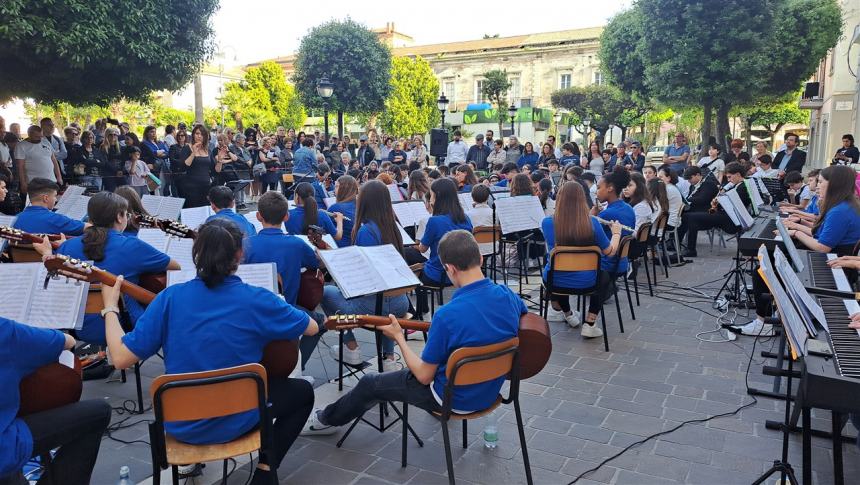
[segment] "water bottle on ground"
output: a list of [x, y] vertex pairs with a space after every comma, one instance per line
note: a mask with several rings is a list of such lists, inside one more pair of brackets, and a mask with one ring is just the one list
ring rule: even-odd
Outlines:
[[120, 469], [120, 478], [116, 485], [132, 485], [133, 483], [130, 478], [130, 471], [128, 466], [122, 466]]
[[495, 412], [486, 417], [488, 420], [483, 432], [484, 445], [486, 449], [495, 449], [498, 444], [498, 436], [497, 417]]

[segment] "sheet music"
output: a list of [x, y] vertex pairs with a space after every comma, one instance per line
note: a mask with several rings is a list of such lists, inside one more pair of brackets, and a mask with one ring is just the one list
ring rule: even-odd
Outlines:
[[[0, 214], [0, 226], [4, 226], [13, 227], [17, 216], [13, 216], [2, 214]], [[4, 251], [8, 241], [5, 239], [0, 238], [0, 254]]]
[[149, 214], [155, 217], [165, 219], [177, 220], [180, 216], [185, 199], [181, 198], [145, 194], [142, 199], [143, 206]]
[[49, 280], [48, 289], [44, 288], [44, 281], [47, 274], [47, 269], [41, 263], [36, 279], [36, 284], [33, 289], [26, 323], [37, 327], [59, 329], [78, 329], [82, 328], [89, 283], [62, 277]]
[[781, 283], [777, 278], [771, 266], [766, 247], [763, 243], [758, 251], [759, 271], [775, 300], [791, 349], [792, 356], [795, 360], [798, 355], [807, 355], [806, 342], [808, 338], [807, 330]]
[[266, 289], [274, 293], [278, 293], [277, 278], [277, 268], [275, 263], [272, 262], [268, 263], [244, 264], [239, 265], [236, 275], [244, 282], [248, 284]]
[[28, 309], [33, 289], [35, 285], [34, 280], [38, 271], [38, 266], [44, 266], [40, 263], [22, 263], [0, 264], [0, 316], [23, 323], [27, 320]]
[[336, 197], [327, 197], [323, 199], [324, 205], [325, 203], [326, 208], [330, 208], [333, 205], [337, 203], [337, 201]]
[[781, 219], [777, 216], [776, 220], [776, 224], [779, 234], [780, 234], [779, 239], [783, 241], [794, 268], [797, 273], [802, 272], [805, 266], [801, 257]]
[[401, 236], [403, 245], [406, 246], [411, 246], [416, 244], [416, 241], [412, 238], [409, 235], [402, 226], [398, 223], [396, 223]]
[[166, 254], [172, 259], [178, 262], [182, 270], [193, 270], [196, 268], [193, 260], [192, 251], [194, 240], [189, 238], [171, 238], [168, 244]]
[[67, 350], [63, 350], [60, 354], [58, 360], [59, 363], [71, 369], [75, 369], [74, 368], [75, 355], [71, 351]]
[[[809, 294], [797, 276], [779, 247], [776, 247], [774, 251], [774, 262], [776, 269], [786, 288], [794, 301], [805, 316], [814, 317], [821, 325], [824, 330], [829, 333], [829, 330], [823, 310], [818, 304], [816, 300]], [[811, 321], [804, 320], [810, 333], [813, 337], [817, 332]]]
[[458, 198], [463, 209], [467, 212], [474, 208], [474, 202], [472, 198], [470, 191], [469, 193], [458, 193]]
[[396, 184], [392, 183], [387, 185], [392, 201], [395, 202], [403, 201], [404, 197], [400, 189]]
[[[332, 249], [336, 249], [338, 247], [336, 242], [333, 237], [329, 234], [324, 234], [321, 239], [328, 244]], [[310, 247], [315, 250], [318, 249], [310, 241], [308, 237], [304, 235], [295, 235]]]
[[423, 201], [405, 201], [407, 202], [393, 203], [392, 206], [399, 223], [405, 227], [410, 226], [417, 226], [424, 220], [428, 219], [430, 215]]
[[[838, 290], [841, 291], [852, 292], [852, 288], [847, 279], [843, 269], [841, 268], [830, 268], [834, 277], [835, 282]], [[830, 261], [839, 258], [836, 254], [832, 253], [828, 253], [827, 256], [828, 261]]]
[[87, 206], [90, 198], [83, 195], [75, 195], [70, 198], [68, 203], [55, 211], [72, 219], [81, 220], [87, 215]]
[[534, 196], [519, 196], [515, 197], [502, 198], [496, 201], [496, 210], [503, 234], [509, 234], [520, 231], [540, 228], [542, 222], [545, 216], [544, 212], [538, 197]]
[[143, 208], [151, 215], [158, 218], [159, 209], [161, 205], [161, 197], [148, 194], [144, 194], [141, 200]]
[[[845, 307], [848, 312], [849, 316], [854, 314], [860, 312], [860, 304], [855, 300], [843, 300]], [[860, 335], [860, 329], [857, 329], [856, 331], [859, 337]]]
[[166, 285], [167, 287], [193, 280], [196, 276], [196, 269], [188, 269], [186, 270], [173, 270], [165, 272], [167, 276]]
[[363, 248], [356, 246], [351, 246], [334, 250], [319, 252], [320, 256], [329, 272], [346, 299], [375, 293], [382, 290], [384, 283], [381, 276], [370, 266], [362, 251]]
[[389, 244], [380, 246], [364, 247], [361, 248], [371, 267], [378, 272], [384, 283], [384, 290], [401, 288], [421, 284], [418, 279], [410, 269], [403, 257], [394, 246]]
[[167, 253], [170, 237], [160, 229], [150, 228], [141, 228], [138, 233], [137, 238], [144, 242], [145, 242], [159, 251], [163, 253]]
[[730, 190], [725, 194], [731, 201], [734, 207], [734, 209], [741, 223], [740, 226], [745, 230], [753, 226], [754, 222], [754, 218], [751, 216], [741, 200], [736, 190]]
[[754, 211], [758, 216], [758, 208], [765, 204], [758, 189], [753, 187], [755, 178], [749, 178], [745, 179], [745, 183], [747, 191], [751, 198]]
[[206, 220], [210, 216], [214, 214], [210, 206], [204, 206], [193, 208], [181, 209], [181, 222], [186, 226], [193, 230], [197, 230]]
[[73, 185], [69, 185], [66, 189], [62, 195], [60, 196], [55, 205], [55, 209], [59, 212], [59, 210], [72, 202], [74, 198], [83, 195], [85, 191], [85, 187], [81, 186]]

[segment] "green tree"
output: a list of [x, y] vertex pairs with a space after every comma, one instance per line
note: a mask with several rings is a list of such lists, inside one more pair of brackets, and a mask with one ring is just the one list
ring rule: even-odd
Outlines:
[[809, 117], [808, 113], [799, 108], [796, 100], [797, 96], [790, 95], [782, 100], [764, 100], [738, 108], [731, 113], [743, 120], [747, 146], [752, 147], [751, 139], [753, 128], [757, 126], [763, 127], [766, 135], [771, 141], [772, 149], [775, 141], [773, 136], [787, 124], [794, 123], [804, 123], [808, 121]]
[[601, 71], [609, 83], [619, 88], [623, 92], [646, 101], [652, 97], [643, 75], [645, 64], [638, 45], [642, 37], [644, 26], [639, 9], [634, 8], [622, 12], [611, 18], [601, 35], [598, 54], [601, 64]]
[[16, 97], [31, 97], [40, 101], [65, 101], [78, 105], [107, 103], [120, 98], [142, 99], [155, 90], [177, 90], [190, 82], [198, 69], [211, 55], [213, 48], [210, 17], [217, 8], [218, 0], [189, 0], [182, 2], [162, 0], [119, 0], [108, 2], [73, 0], [58, 2], [51, 0], [6, 0], [0, 6], [0, 67], [0, 100]]
[[503, 123], [507, 116], [507, 104], [506, 97], [508, 91], [512, 85], [507, 76], [506, 70], [491, 70], [483, 74], [484, 78], [482, 86], [482, 93], [492, 105], [496, 107], [498, 118], [498, 132], [500, 137], [503, 130]]
[[380, 120], [385, 132], [398, 136], [409, 136], [415, 134], [426, 134], [435, 124], [439, 114], [436, 104], [436, 97], [439, 90], [439, 84], [432, 69], [426, 60], [419, 56], [414, 59], [407, 57], [397, 57], [392, 59], [391, 76], [391, 91], [385, 102], [385, 109]]
[[627, 129], [631, 126], [642, 122], [642, 118], [648, 110], [648, 106], [643, 103], [623, 94], [618, 88], [606, 85], [591, 85], [584, 87], [572, 87], [556, 91], [551, 94], [551, 101], [554, 107], [567, 110], [579, 119], [590, 119], [590, 128], [597, 133], [596, 139], [601, 144], [607, 130], [612, 126], [618, 126], [622, 131], [622, 139], [626, 136]]
[[270, 61], [247, 70], [241, 82], [228, 83], [225, 87], [223, 102], [236, 124], [237, 128], [243, 128], [245, 122], [258, 123], [264, 131], [272, 131], [278, 126], [299, 128], [304, 125], [306, 114], [293, 86], [288, 83], [282, 69], [277, 63]]
[[327, 100], [328, 109], [340, 112], [359, 113], [381, 112], [390, 91], [391, 52], [375, 34], [364, 26], [350, 19], [342, 21], [331, 21], [315, 27], [301, 40], [296, 60], [293, 80], [303, 105], [313, 108], [323, 108], [323, 99], [317, 95], [316, 86], [319, 79], [326, 75], [333, 85], [333, 96]]

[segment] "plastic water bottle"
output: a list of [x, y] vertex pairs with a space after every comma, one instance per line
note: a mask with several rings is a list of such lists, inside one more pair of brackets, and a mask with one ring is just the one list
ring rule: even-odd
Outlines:
[[488, 417], [488, 421], [483, 431], [484, 445], [486, 449], [495, 449], [498, 444], [498, 438], [497, 419], [494, 412]]
[[122, 466], [120, 469], [120, 478], [116, 485], [132, 485], [133, 483], [130, 478], [130, 471], [128, 466]]

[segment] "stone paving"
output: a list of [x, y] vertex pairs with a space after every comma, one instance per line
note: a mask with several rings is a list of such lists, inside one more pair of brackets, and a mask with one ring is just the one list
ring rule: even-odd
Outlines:
[[[719, 312], [711, 308], [705, 297], [693, 298], [691, 292], [672, 289], [672, 285], [695, 286], [706, 295], [715, 295], [734, 254], [734, 242], [726, 249], [703, 249], [696, 263], [670, 269], [670, 280], [658, 273], [657, 297], [649, 297], [644, 278], [640, 276], [641, 306], [635, 307], [637, 320], [632, 320], [625, 300], [621, 300], [625, 333], [620, 333], [614, 304], [606, 306], [611, 350], [605, 353], [600, 339], [587, 341], [561, 323], [550, 322], [553, 338], [553, 356], [543, 372], [522, 384], [521, 397], [533, 477], [537, 484], [565, 484], [630, 444], [686, 421], [729, 412], [752, 400], [746, 393], [745, 375], [754, 338], [742, 337], [734, 342], [707, 342], [696, 338], [698, 333], [714, 330]], [[711, 484], [750, 484], [781, 455], [781, 433], [765, 429], [765, 419], [782, 419], [783, 402], [760, 398], [758, 403], [732, 416], [689, 425], [633, 448], [576, 483], [645, 484], [680, 483]], [[381, 433], [361, 423], [340, 450], [334, 446], [340, 435], [298, 439], [279, 468], [282, 484], [424, 484], [447, 483], [440, 425], [428, 415], [413, 409], [409, 421], [425, 442], [423, 449], [409, 438], [409, 467], [400, 468], [400, 425]], [[499, 421], [499, 448], [485, 450], [481, 433], [487, 418], [470, 422], [468, 449], [461, 448], [459, 423], [452, 424], [453, 456], [457, 483], [525, 483], [524, 473], [513, 409], [503, 406], [494, 415]], [[149, 446], [142, 443], [126, 444], [104, 438], [92, 483], [103, 484], [116, 483], [120, 466], [129, 465], [133, 480], [149, 482], [151, 473]], [[336, 374], [337, 366], [321, 343], [306, 372], [317, 378], [316, 401], [320, 407], [338, 398], [337, 385], [325, 382]], [[85, 383], [84, 398], [107, 398], [115, 407], [134, 396], [133, 373], [126, 384], [92, 381]], [[832, 483], [831, 442], [817, 438], [813, 440], [813, 476], [816, 484]], [[113, 437], [127, 441], [148, 440], [146, 424], [152, 413], [141, 415], [114, 415], [114, 423], [126, 418], [132, 426], [113, 433]], [[760, 351], [774, 348], [775, 339], [760, 339], [748, 379], [750, 386], [770, 389], [773, 380], [762, 376]], [[846, 484], [860, 479], [860, 455], [853, 445], [844, 446]], [[245, 484], [250, 468], [248, 457], [239, 457], [229, 483]], [[145, 393], [152, 378], [164, 371], [161, 359], [153, 358], [142, 369]], [[194, 483], [216, 483], [220, 478], [220, 463], [211, 463]], [[790, 460], [800, 477], [800, 436], [791, 437]], [[372, 333], [356, 333], [366, 358], [373, 357]], [[828, 413], [813, 413], [813, 426], [829, 430]], [[336, 343], [338, 337], [330, 332], [322, 339], [328, 346]], [[701, 339], [724, 340], [718, 333], [707, 333]], [[533, 276], [524, 291], [533, 291], [538, 280]], [[687, 301], [692, 308], [667, 298]], [[856, 433], [849, 424], [844, 433]], [[749, 318], [738, 314], [738, 322]], [[367, 414], [378, 421], [374, 411]]]

